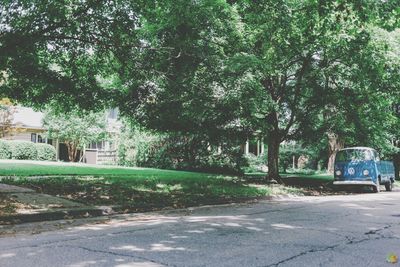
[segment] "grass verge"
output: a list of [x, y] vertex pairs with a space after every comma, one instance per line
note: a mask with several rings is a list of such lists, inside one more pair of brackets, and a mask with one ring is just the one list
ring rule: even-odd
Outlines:
[[273, 187], [265, 185], [248, 183], [237, 177], [218, 176], [197, 178], [191, 177], [184, 179], [175, 179], [145, 178], [137, 179], [133, 177], [86, 177], [82, 176], [70, 177], [61, 176], [57, 177], [38, 179], [34, 179], [26, 177], [22, 178], [13, 178], [3, 179], [4, 183], [26, 187], [34, 189], [38, 192], [62, 197], [89, 205], [102, 205], [119, 206], [124, 209], [131, 211], [139, 211], [157, 209], [165, 207], [172, 207], [177, 208], [209, 204], [228, 203], [242, 200], [275, 195], [280, 194], [300, 194], [301, 190], [293, 188], [278, 186]]
[[0, 170], [1, 182], [33, 189], [39, 193], [44, 193], [69, 199], [89, 205], [102, 206], [119, 206], [121, 210], [129, 212], [136, 211], [145, 211], [169, 207], [178, 208], [208, 204], [215, 204], [235, 202], [250, 199], [289, 194], [302, 194], [302, 189], [284, 186], [270, 186], [241, 177], [155, 169], [77, 165], [33, 162], [14, 162], [0, 161]]

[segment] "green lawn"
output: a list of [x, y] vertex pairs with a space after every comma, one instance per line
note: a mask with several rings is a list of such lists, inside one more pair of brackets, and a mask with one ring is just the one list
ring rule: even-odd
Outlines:
[[197, 173], [155, 169], [147, 168], [134, 168], [94, 165], [79, 164], [57, 163], [49, 162], [15, 161], [0, 160], [0, 176], [17, 176], [21, 177], [32, 176], [46, 176], [61, 175], [68, 176], [72, 175], [81, 176], [133, 176], [139, 178], [143, 178], [156, 177], [168, 179], [169, 178], [173, 178], [202, 177], [207, 177], [207, 174]]
[[[299, 185], [303, 183], [312, 183], [310, 184], [319, 183], [324, 183], [322, 184], [328, 183], [333, 181], [333, 175], [324, 173], [308, 174], [286, 173], [282, 174], [281, 175], [281, 176], [285, 182], [286, 183], [292, 183], [299, 182], [298, 186]], [[264, 173], [248, 173], [250, 174], [245, 174], [249, 177], [255, 179], [262, 179], [268, 174]]]
[[313, 179], [329, 181], [333, 180], [333, 175], [331, 174], [322, 173], [310, 174], [297, 174], [293, 173], [295, 174], [283, 174], [281, 175], [285, 178], [289, 178], [294, 177], [306, 179]]
[[329, 174], [314, 174], [310, 175], [302, 174], [283, 174], [282, 176], [284, 181], [286, 185], [292, 186], [311, 187], [315, 188], [331, 184], [333, 181], [333, 175]]
[[225, 203], [249, 198], [269, 196], [276, 194], [301, 193], [299, 189], [281, 186], [271, 187], [266, 185], [250, 182], [240, 177], [190, 172], [141, 168], [132, 168], [70, 164], [63, 164], [17, 161], [0, 161], [0, 175], [3, 183], [23, 186], [31, 188], [39, 192], [63, 197], [91, 205], [117, 205], [128, 211], [150, 210], [166, 207], [182, 207], [216, 203]]

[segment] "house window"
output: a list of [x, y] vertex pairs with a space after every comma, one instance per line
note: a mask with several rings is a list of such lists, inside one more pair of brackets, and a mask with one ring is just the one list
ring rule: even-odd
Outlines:
[[31, 141], [35, 143], [36, 143], [37, 139], [36, 137], [38, 136], [34, 133], [31, 133]]
[[102, 146], [103, 150], [110, 151], [115, 150], [115, 146], [114, 142], [110, 141], [103, 141], [103, 145], [102, 143], [103, 147]]
[[91, 149], [103, 150], [104, 148], [104, 141], [99, 141], [101, 142], [94, 142], [89, 145], [88, 148]]
[[49, 142], [47, 138], [40, 136], [42, 135], [37, 135], [37, 143], [46, 143], [51, 144], [53, 143]]
[[96, 149], [96, 143], [91, 143], [88, 145], [88, 149]]
[[51, 139], [47, 139], [47, 144], [53, 145], [51, 144], [53, 144], [53, 140]]
[[115, 150], [115, 143], [113, 142], [109, 142], [109, 150]]

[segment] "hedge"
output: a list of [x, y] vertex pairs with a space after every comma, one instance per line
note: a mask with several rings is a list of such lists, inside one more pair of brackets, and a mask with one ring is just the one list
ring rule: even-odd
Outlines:
[[37, 160], [44, 161], [55, 161], [56, 159], [56, 150], [54, 146], [47, 144], [39, 143], [35, 144], [35, 145], [37, 152]]
[[10, 141], [0, 140], [0, 159], [11, 159], [12, 155]]
[[12, 158], [12, 159], [29, 160], [36, 160], [37, 158], [37, 150], [35, 145], [36, 144], [28, 141], [10, 141], [11, 146]]
[[52, 161], [56, 161], [56, 149], [52, 146], [47, 144], [39, 143], [35, 143], [27, 141], [18, 141], [0, 140], [0, 159], [10, 159], [29, 160]]

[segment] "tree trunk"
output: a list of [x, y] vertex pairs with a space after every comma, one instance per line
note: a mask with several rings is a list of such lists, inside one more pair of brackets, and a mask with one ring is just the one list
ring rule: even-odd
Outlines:
[[334, 161], [337, 153], [340, 149], [344, 148], [344, 141], [336, 134], [332, 132], [330, 132], [327, 134], [328, 138], [328, 146], [329, 156], [327, 170], [329, 173], [333, 173], [334, 171]]
[[70, 162], [75, 162], [76, 157], [77, 153], [78, 144], [77, 144], [73, 142], [69, 142], [67, 143], [68, 157]]
[[395, 155], [393, 160], [395, 172], [395, 179], [398, 180], [400, 179], [400, 153]]
[[279, 175], [279, 148], [281, 141], [280, 129], [279, 128], [278, 114], [276, 111], [272, 111], [267, 118], [267, 122], [270, 127], [268, 134], [268, 149], [267, 156], [268, 164], [267, 162], [268, 167], [268, 171], [267, 182], [273, 182], [275, 181], [281, 184], [284, 183]]
[[277, 181], [278, 183], [282, 183], [281, 176], [280, 178], [279, 171], [279, 150], [280, 142], [281, 142], [279, 134], [275, 131], [271, 131], [269, 135], [268, 142], [268, 173], [267, 180], [270, 181]]

